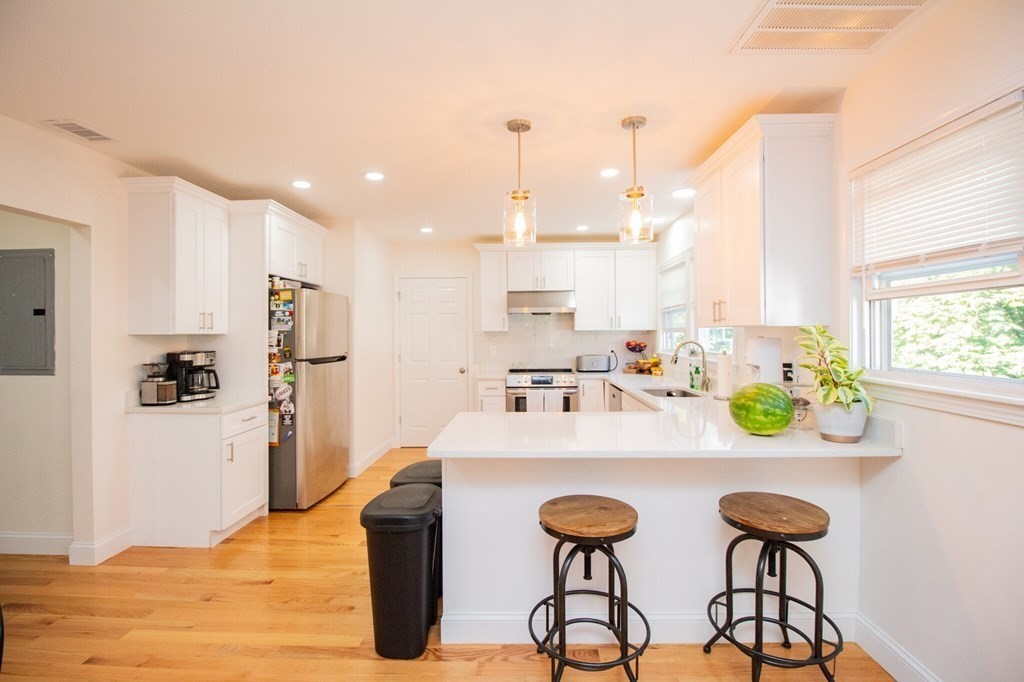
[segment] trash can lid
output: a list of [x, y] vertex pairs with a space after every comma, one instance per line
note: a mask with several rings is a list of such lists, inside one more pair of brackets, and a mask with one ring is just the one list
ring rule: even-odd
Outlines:
[[395, 474], [391, 480], [390, 486], [393, 487], [415, 483], [429, 483], [434, 485], [441, 486], [442, 476], [442, 462], [439, 460], [417, 462], [405, 467]]
[[407, 532], [422, 529], [434, 523], [441, 515], [442, 492], [440, 488], [432, 484], [416, 483], [392, 488], [378, 495], [363, 508], [360, 517], [361, 525], [368, 530], [388, 532]]

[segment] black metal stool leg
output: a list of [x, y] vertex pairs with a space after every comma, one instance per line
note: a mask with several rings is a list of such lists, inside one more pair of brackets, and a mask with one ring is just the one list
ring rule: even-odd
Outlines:
[[[734, 606], [732, 594], [733, 590], [733, 555], [736, 547], [743, 541], [749, 539], [754, 539], [753, 536], [744, 534], [733, 539], [728, 546], [725, 557], [726, 587], [725, 591], [726, 605], [726, 619], [722, 626], [723, 631], [728, 630], [732, 625], [733, 620]], [[713, 645], [723, 636], [721, 632], [716, 632], [706, 643], [703, 648], [704, 653], [709, 654]]]
[[779, 594], [779, 612], [780, 628], [783, 640], [781, 645], [787, 649], [792, 647], [789, 637], [788, 629], [784, 624], [788, 624], [789, 602], [787, 596], [787, 558], [785, 545], [779, 546], [779, 586], [778, 590]]
[[[557, 651], [563, 657], [567, 657], [567, 641], [566, 630], [567, 626], [566, 605], [566, 585], [569, 570], [574, 559], [584, 548], [576, 544], [568, 553], [562, 563], [558, 578], [554, 595], [555, 603], [555, 621], [558, 633]], [[552, 659], [553, 669], [552, 682], [559, 682], [564, 672], [566, 664], [560, 659], [555, 666], [555, 659]]]
[[764, 599], [764, 588], [765, 574], [768, 560], [774, 549], [774, 543], [770, 541], [764, 541], [759, 555], [755, 580], [755, 641], [753, 649], [755, 653], [752, 657], [752, 682], [758, 682], [764, 660], [759, 656], [763, 651]]

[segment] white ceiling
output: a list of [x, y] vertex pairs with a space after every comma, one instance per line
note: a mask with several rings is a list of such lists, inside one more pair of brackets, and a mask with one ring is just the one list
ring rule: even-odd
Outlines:
[[[534, 128], [523, 136], [523, 182], [537, 197], [540, 240], [578, 238], [577, 224], [591, 225], [587, 238], [616, 234], [617, 194], [630, 184], [630, 134], [619, 126], [621, 118], [639, 113], [649, 119], [639, 136], [639, 181], [654, 192], [656, 213], [669, 221], [689, 209], [691, 202], [670, 197], [705, 157], [755, 112], [834, 111], [844, 86], [879, 54], [729, 54], [730, 49], [762, 6], [762, 0], [520, 0], [514, 3], [480, 0], [90, 0], [56, 2], [0, 1], [0, 113], [43, 128], [47, 119], [75, 119], [116, 140], [91, 144], [52, 128], [59, 135], [156, 175], [177, 175], [231, 199], [273, 198], [322, 223], [352, 217], [394, 241], [499, 238], [503, 194], [515, 186], [515, 136], [504, 128], [510, 118], [529, 118]], [[370, 169], [384, 172], [385, 181], [371, 184], [362, 177]], [[312, 190], [295, 190], [289, 183], [298, 177], [312, 181]], [[623, 171], [616, 179], [598, 177], [606, 166]], [[429, 237], [417, 231], [424, 224], [435, 228]]]

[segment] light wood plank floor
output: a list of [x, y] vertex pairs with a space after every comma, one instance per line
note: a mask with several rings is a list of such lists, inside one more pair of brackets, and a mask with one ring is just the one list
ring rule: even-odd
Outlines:
[[[539, 681], [548, 679], [548, 661], [529, 646], [441, 646], [436, 626], [431, 630], [427, 653], [417, 661], [388, 661], [374, 653], [364, 532], [357, 521], [363, 504], [386, 488], [394, 471], [425, 456], [423, 449], [391, 450], [361, 477], [350, 481], [308, 513], [274, 513], [247, 526], [213, 550], [133, 548], [96, 567], [69, 567], [64, 557], [0, 556], [0, 599], [7, 620], [3, 678], [122, 680], [223, 680], [227, 679], [453, 681], [468, 679]], [[710, 656], [703, 654], [699, 645], [651, 646], [640, 663], [642, 680], [749, 680], [749, 660], [727, 645], [718, 645]], [[856, 644], [848, 644], [838, 661], [837, 678], [846, 681], [891, 680]], [[765, 667], [762, 680], [821, 680], [817, 669], [789, 671]], [[567, 672], [565, 680], [626, 680], [621, 669], [599, 673]], [[592, 647], [576, 654], [594, 657], [610, 654]]]

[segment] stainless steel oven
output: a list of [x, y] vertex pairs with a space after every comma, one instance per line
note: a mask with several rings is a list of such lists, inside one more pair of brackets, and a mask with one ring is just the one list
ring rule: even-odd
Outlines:
[[575, 412], [579, 410], [578, 397], [578, 387], [575, 374], [569, 369], [517, 369], [511, 369], [506, 381], [506, 412]]

